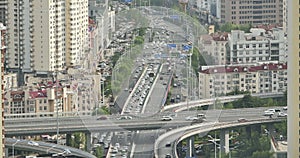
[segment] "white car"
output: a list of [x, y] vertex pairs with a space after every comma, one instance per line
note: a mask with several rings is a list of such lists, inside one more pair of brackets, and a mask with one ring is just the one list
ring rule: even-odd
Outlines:
[[161, 121], [170, 121], [174, 119], [170, 116], [163, 116], [161, 119]]
[[282, 112], [279, 112], [277, 116], [278, 117], [287, 117], [287, 114]]
[[264, 112], [271, 112], [275, 113], [277, 111], [274, 109], [269, 109]]
[[122, 116], [116, 119], [120, 120], [131, 120], [133, 118], [130, 116]]
[[64, 149], [63, 154], [69, 155], [70, 153], [71, 155], [71, 151], [68, 149]]
[[185, 118], [185, 120], [190, 121], [196, 120], [199, 119], [195, 116], [189, 116]]
[[270, 116], [274, 115], [274, 112], [270, 111], [265, 111], [264, 114], [264, 116]]
[[33, 141], [29, 141], [28, 144], [28, 145], [35, 146], [39, 146], [39, 144], [38, 143]]
[[286, 106], [282, 108], [284, 109], [282, 110], [287, 110], [289, 108]]

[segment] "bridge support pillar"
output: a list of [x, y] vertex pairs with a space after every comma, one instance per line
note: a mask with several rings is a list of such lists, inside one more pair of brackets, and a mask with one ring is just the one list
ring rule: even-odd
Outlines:
[[87, 151], [91, 151], [92, 147], [91, 149], [92, 143], [92, 137], [90, 132], [86, 132], [85, 134], [86, 142], [86, 147]]
[[194, 145], [194, 141], [195, 137], [193, 136], [189, 138], [187, 144], [187, 156], [189, 157], [193, 157], [195, 153]]
[[229, 149], [229, 130], [221, 130], [220, 133], [220, 149], [222, 153], [224, 153], [228, 154], [230, 152]]
[[177, 153], [179, 157], [183, 157], [182, 152], [183, 148], [182, 141], [178, 142], [178, 143], [176, 147]]
[[275, 128], [273, 124], [267, 124], [267, 128], [269, 136], [272, 136], [274, 134]]
[[8, 158], [9, 156], [9, 149], [7, 148], [5, 148], [5, 158]]
[[251, 139], [251, 126], [246, 126], [245, 128], [246, 130], [248, 140], [249, 139]]

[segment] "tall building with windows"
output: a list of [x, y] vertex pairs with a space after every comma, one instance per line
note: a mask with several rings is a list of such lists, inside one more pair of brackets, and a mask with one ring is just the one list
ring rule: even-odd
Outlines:
[[288, 119], [287, 117], [288, 123], [288, 158], [296, 158], [300, 157], [300, 37], [300, 12], [299, 14], [300, 6], [300, 2], [293, 0], [288, 0], [288, 39], [288, 93], [287, 91], [288, 97]]
[[6, 24], [6, 17], [7, 5], [7, 1], [9, 0], [1, 0], [0, 3], [0, 22], [4, 24], [5, 26]]
[[2, 108], [1, 107], [0, 114], [0, 120], [1, 118], [0, 125], [0, 134], [2, 137], [0, 140], [0, 158], [4, 158], [5, 157], [4, 142], [5, 135], [4, 130], [4, 104], [3, 99], [4, 101], [4, 91], [3, 87], [4, 87], [3, 83], [4, 75], [4, 68], [3, 64], [4, 60], [4, 56], [6, 52], [6, 45], [5, 41], [6, 33], [6, 28], [1, 22], [0, 25], [0, 45], [1, 55], [0, 57], [1, 61], [0, 78], [1, 84], [0, 89], [1, 93], [0, 104]]
[[[84, 46], [87, 34], [88, 24], [88, 0], [19, 0], [9, 1], [7, 3], [7, 18], [6, 16], [8, 27], [8, 50], [6, 56], [6, 69], [17, 72], [20, 74], [27, 73], [33, 73], [46, 75], [50, 72], [64, 70], [68, 67], [73, 67], [79, 65], [80, 61], [81, 53], [84, 52]], [[23, 79], [22, 75], [19, 79]]]
[[282, 24], [283, 22], [283, 0], [221, 0], [221, 22], [226, 23], [224, 22], [228, 22], [236, 24], [251, 24], [255, 25], [260, 24]]

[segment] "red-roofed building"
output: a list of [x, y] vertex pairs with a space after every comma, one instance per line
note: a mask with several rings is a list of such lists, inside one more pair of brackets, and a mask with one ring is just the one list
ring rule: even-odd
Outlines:
[[265, 93], [282, 92], [286, 91], [287, 87], [287, 64], [279, 64], [269, 63], [271, 64], [266, 64], [247, 66], [214, 66], [202, 69], [199, 73], [199, 86], [200, 98], [212, 98], [216, 96], [221, 96], [233, 91], [236, 89], [240, 91], [248, 91], [252, 93]]

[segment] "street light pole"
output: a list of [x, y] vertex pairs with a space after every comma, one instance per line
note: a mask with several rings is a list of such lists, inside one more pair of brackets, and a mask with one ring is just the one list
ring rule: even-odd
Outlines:
[[17, 141], [13, 144], [12, 145], [12, 154], [13, 158], [14, 158], [14, 146], [21, 140], [15, 140]]
[[59, 137], [58, 139], [59, 131], [59, 123], [58, 118], [59, 120], [58, 116], [59, 110], [58, 111], [59, 106], [59, 102], [57, 101], [59, 101], [58, 96], [58, 72], [56, 71], [57, 72], [53, 72], [53, 80], [55, 80], [55, 98], [56, 114], [56, 129], [57, 127], [56, 133], [57, 137], [56, 135], [56, 140], [57, 142], [55, 143], [59, 144]]
[[[210, 135], [208, 135], [209, 138], [213, 140], [214, 146], [214, 158], [217, 158], [216, 147], [217, 149], [216, 145], [216, 141], [215, 138], [214, 138]], [[216, 138], [216, 134], [215, 132], [215, 136]]]

